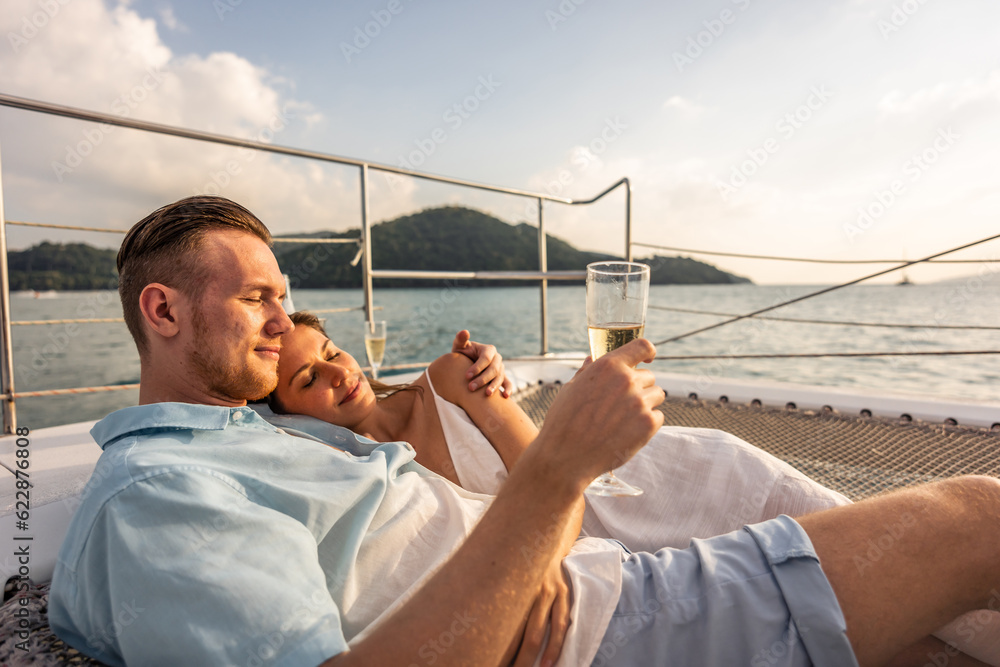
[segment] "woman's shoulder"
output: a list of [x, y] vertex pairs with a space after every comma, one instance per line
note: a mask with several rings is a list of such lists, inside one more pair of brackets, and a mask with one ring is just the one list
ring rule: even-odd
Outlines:
[[455, 352], [443, 355], [429, 365], [427, 372], [436, 393], [449, 402], [458, 404], [464, 394], [468, 394], [467, 387], [466, 371], [472, 366], [473, 361], [464, 355]]

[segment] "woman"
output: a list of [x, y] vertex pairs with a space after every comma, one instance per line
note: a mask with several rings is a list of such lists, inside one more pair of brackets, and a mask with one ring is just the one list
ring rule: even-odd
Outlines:
[[[434, 361], [423, 375], [410, 385], [386, 385], [366, 378], [354, 358], [331, 342], [316, 316], [301, 311], [290, 316], [297, 328], [283, 336], [278, 370], [279, 384], [267, 401], [274, 412], [308, 415], [349, 429], [377, 441], [407, 441], [414, 447], [417, 462], [473, 492], [493, 494], [539, 432], [529, 417], [502, 391], [469, 391], [467, 371], [474, 365], [468, 357], [452, 352]], [[616, 474], [646, 491], [637, 498], [586, 497], [581, 533], [618, 540], [631, 551], [656, 551], [665, 546], [686, 548], [692, 539], [718, 535], [783, 514], [796, 516], [848, 503], [845, 497], [810, 480], [795, 469], [747, 443], [721, 431], [666, 426], [628, 462], [616, 470]], [[544, 584], [537, 606], [525, 621], [524, 639], [529, 645], [541, 646], [550, 620], [568, 617], [570, 598], [567, 580], [556, 561]], [[968, 638], [963, 633], [969, 614], [936, 634], [974, 655], [987, 656], [996, 650], [996, 628]], [[541, 660], [556, 661], [564, 630], [554, 630]], [[535, 653], [521, 651], [516, 664], [531, 664]], [[502, 380], [493, 377], [488, 388], [496, 388]], [[477, 361], [475, 373], [487, 364]], [[512, 645], [511, 657], [519, 650]]]
[[291, 316], [297, 328], [284, 336], [279, 364], [279, 384], [268, 400], [273, 412], [304, 414], [344, 427], [377, 441], [406, 441], [414, 446], [417, 462], [474, 492], [491, 493], [496, 488], [468, 488], [456, 470], [436, 406], [436, 398], [440, 396], [452, 406], [460, 406], [487, 435], [494, 456], [499, 455], [497, 466], [504, 472], [512, 467], [523, 450], [537, 435], [537, 430], [529, 418], [511, 401], [505, 399], [506, 390], [491, 391], [501, 377], [483, 391], [469, 392], [466, 374], [474, 363], [463, 354], [451, 353], [438, 358], [419, 379], [408, 385], [388, 385], [366, 378], [353, 357], [333, 344], [314, 315], [300, 311]]
[[[418, 463], [473, 492], [493, 494], [539, 431], [519, 406], [498, 392], [468, 391], [466, 373], [474, 362], [460, 354], [447, 354], [434, 361], [423, 375], [410, 385], [390, 386], [366, 378], [354, 358], [331, 342], [316, 316], [302, 311], [291, 316], [297, 328], [284, 335], [279, 363], [279, 384], [268, 400], [273, 412], [304, 414], [341, 426], [377, 441], [407, 441], [414, 447]], [[809, 480], [795, 469], [728, 434], [713, 430], [664, 427], [657, 436], [616, 474], [646, 490], [638, 499], [588, 498], [582, 529], [589, 535], [616, 538], [631, 550], [656, 550], [665, 546], [686, 547], [692, 537], [709, 537], [783, 513], [795, 516], [849, 502], [846, 498]]]

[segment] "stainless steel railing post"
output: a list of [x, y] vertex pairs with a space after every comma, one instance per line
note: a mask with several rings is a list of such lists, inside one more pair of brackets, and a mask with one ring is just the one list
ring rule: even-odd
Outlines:
[[[548, 283], [547, 279], [540, 280], [540, 327], [541, 347], [540, 354], [544, 355], [548, 353], [547, 295], [547, 287]], [[543, 213], [543, 199], [537, 198], [538, 212], [538, 236], [539, 258], [539, 270], [544, 273], [547, 272], [547, 244]]]
[[373, 299], [371, 226], [369, 205], [368, 184], [368, 164], [362, 164], [360, 168], [361, 215], [362, 230], [361, 234], [362, 246], [362, 281], [365, 318], [367, 323], [373, 321]]
[[625, 186], [625, 234], [626, 256], [627, 261], [632, 262], [633, 258], [631, 234], [631, 188], [629, 180], [627, 178], [623, 179]]
[[0, 389], [4, 396], [2, 404], [4, 434], [13, 434], [16, 429], [16, 407], [14, 395], [14, 374], [10, 310], [10, 297], [6, 235], [6, 220], [3, 207], [2, 164], [0, 164], [0, 339]]

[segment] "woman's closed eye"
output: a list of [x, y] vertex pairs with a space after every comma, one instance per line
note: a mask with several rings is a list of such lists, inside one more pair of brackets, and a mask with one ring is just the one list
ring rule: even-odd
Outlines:
[[[305, 389], [311, 386], [314, 382], [317, 376], [315, 370], [310, 371], [309, 379], [302, 385], [302, 389]], [[340, 351], [327, 355], [325, 359], [327, 362], [332, 361], [336, 359], [340, 356]]]

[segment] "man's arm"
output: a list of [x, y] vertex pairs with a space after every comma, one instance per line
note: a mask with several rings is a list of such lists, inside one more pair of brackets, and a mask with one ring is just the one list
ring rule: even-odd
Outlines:
[[523, 625], [521, 636], [501, 664], [508, 664], [516, 656], [513, 667], [532, 667], [541, 652], [542, 665], [553, 665], [560, 656], [571, 620], [571, 596], [569, 575], [563, 566], [563, 560], [578, 537], [582, 523], [585, 502], [580, 496], [563, 535], [560, 547], [550, 562], [529, 614]]
[[[482, 391], [469, 392], [465, 373], [474, 363], [461, 354], [453, 353], [436, 359], [427, 370], [435, 390], [442, 398], [462, 408], [491, 444], [509, 472], [538, 435], [538, 428], [516, 402], [507, 400], [499, 393], [488, 395]], [[580, 530], [585, 503], [580, 496], [574, 509], [575, 516], [569, 520], [565, 540], [551, 561], [528, 616], [524, 621], [521, 636], [512, 644], [509, 658], [505, 657], [503, 664], [513, 663], [514, 667], [531, 667], [544, 646], [542, 664], [553, 663], [558, 659], [570, 620], [571, 597], [567, 575], [562, 566], [562, 559], [569, 552]]]
[[325, 667], [421, 662], [420, 654], [446, 634], [454, 640], [443, 657], [446, 664], [496, 664], [509, 646], [530, 609], [546, 570], [573, 529], [569, 519], [588, 482], [599, 474], [631, 457], [662, 424], [663, 414], [654, 409], [663, 399], [663, 391], [656, 387], [651, 372], [633, 369], [641, 361], [651, 361], [656, 351], [648, 341], [637, 340], [591, 364], [561, 390], [534, 445], [525, 454], [478, 525], [450, 560], [406, 603], [361, 642], [324, 663]]

